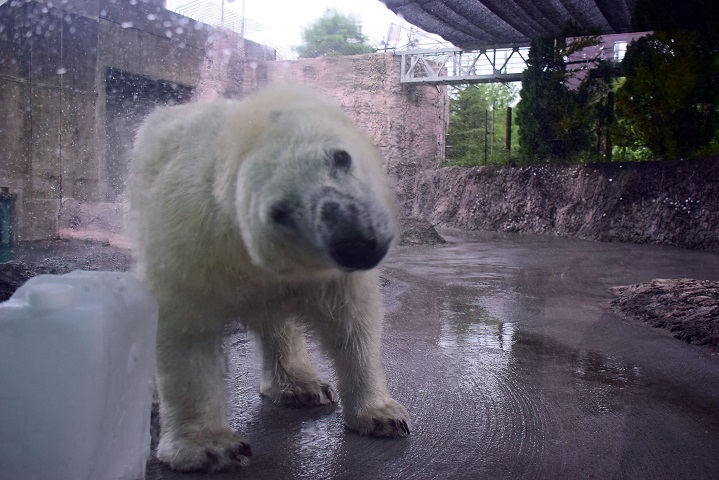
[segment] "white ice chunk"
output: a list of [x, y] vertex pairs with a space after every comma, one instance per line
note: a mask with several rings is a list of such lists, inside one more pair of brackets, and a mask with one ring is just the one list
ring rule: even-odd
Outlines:
[[145, 466], [150, 451], [150, 420], [158, 307], [148, 290], [128, 273], [76, 271], [63, 276], [43, 275], [33, 278], [15, 292], [11, 299], [0, 304], [0, 480], [62, 479], [75, 480], [135, 480], [144, 478]]

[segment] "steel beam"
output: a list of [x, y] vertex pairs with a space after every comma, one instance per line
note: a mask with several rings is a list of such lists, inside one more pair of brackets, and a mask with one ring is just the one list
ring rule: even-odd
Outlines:
[[456, 48], [444, 49], [409, 50], [396, 52], [401, 58], [401, 83], [439, 84], [451, 85], [456, 84], [507, 82], [520, 81], [522, 73], [527, 67], [526, 60], [529, 46], [504, 45], [484, 48], [478, 50], [468, 51]]

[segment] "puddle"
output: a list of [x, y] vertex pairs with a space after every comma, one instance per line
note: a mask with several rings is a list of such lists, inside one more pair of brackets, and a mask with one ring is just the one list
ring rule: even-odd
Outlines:
[[622, 398], [622, 395], [629, 395], [628, 390], [639, 381], [641, 371], [640, 367], [628, 364], [617, 358], [600, 354], [596, 352], [578, 351], [572, 355], [573, 368], [573, 374], [575, 381], [575, 387], [582, 397], [581, 404], [586, 411], [592, 413], [613, 413], [625, 408], [635, 399]]
[[461, 348], [484, 347], [491, 349], [498, 349], [511, 354], [515, 327], [514, 323], [505, 321], [493, 316], [485, 309], [479, 305], [463, 303], [460, 299], [452, 298], [442, 299], [440, 306], [441, 324], [438, 345], [442, 348]]

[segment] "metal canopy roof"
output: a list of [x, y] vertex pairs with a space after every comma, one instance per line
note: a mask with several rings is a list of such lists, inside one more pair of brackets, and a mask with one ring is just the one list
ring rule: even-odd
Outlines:
[[437, 34], [460, 48], [471, 49], [488, 46], [515, 44], [528, 45], [531, 40], [557, 34], [570, 21], [586, 29], [597, 29], [604, 34], [629, 32], [634, 0], [381, 0], [391, 10], [409, 22], [429, 32]]

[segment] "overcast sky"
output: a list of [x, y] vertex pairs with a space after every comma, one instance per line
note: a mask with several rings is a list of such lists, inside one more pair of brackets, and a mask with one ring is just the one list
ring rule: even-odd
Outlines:
[[[246, 38], [278, 49], [281, 53], [290, 52], [291, 47], [302, 43], [301, 32], [318, 18], [328, 9], [334, 9], [359, 21], [363, 33], [369, 37], [369, 43], [378, 47], [381, 41], [386, 38], [391, 23], [409, 26], [388, 9], [378, 0], [245, 0], [245, 18], [260, 24], [261, 28], [254, 32], [247, 31]], [[242, 10], [242, 0], [225, 1], [226, 11], [233, 10], [239, 14]], [[200, 1], [204, 1], [208, 7], [220, 12], [222, 0], [195, 0], [195, 5]], [[191, 0], [167, 0], [167, 8], [173, 10], [185, 4], [191, 3]], [[249, 27], [253, 24], [248, 22]]]

